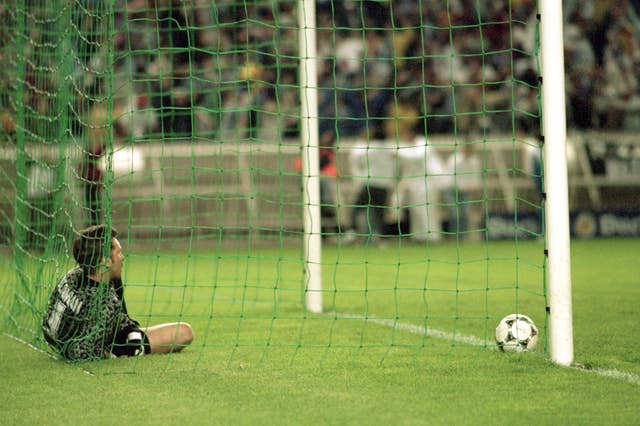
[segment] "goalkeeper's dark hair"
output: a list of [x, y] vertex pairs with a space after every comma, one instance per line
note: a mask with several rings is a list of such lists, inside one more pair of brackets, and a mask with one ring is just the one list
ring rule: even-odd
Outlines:
[[102, 224], [86, 228], [78, 232], [78, 235], [74, 241], [73, 246], [73, 257], [81, 268], [89, 273], [95, 273], [104, 257], [110, 255], [111, 245], [111, 239], [117, 237], [118, 233], [115, 228], [110, 228]]

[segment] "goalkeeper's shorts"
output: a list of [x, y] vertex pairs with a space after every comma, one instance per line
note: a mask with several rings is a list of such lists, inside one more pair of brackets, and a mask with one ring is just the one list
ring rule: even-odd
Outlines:
[[150, 343], [145, 332], [139, 329], [126, 329], [120, 331], [116, 336], [115, 340], [111, 348], [111, 353], [117, 357], [130, 356], [139, 356], [151, 353]]

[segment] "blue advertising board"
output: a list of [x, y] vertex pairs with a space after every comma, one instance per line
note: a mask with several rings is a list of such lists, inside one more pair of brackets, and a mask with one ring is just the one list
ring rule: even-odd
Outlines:
[[[614, 237], [640, 237], [640, 210], [623, 210], [621, 211], [606, 211], [602, 212], [590, 211], [581, 211], [571, 212], [570, 221], [571, 237], [579, 238]], [[520, 214], [516, 216], [512, 214], [491, 214], [488, 218], [487, 228], [491, 239], [511, 239], [516, 236], [521, 239], [534, 238], [541, 236], [541, 228], [538, 216], [531, 214]]]

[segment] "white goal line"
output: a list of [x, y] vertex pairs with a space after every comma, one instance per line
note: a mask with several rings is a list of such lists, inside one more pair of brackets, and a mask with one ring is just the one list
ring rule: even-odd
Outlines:
[[[496, 349], [495, 343], [474, 336], [457, 333], [451, 333], [418, 325], [405, 323], [394, 320], [356, 314], [348, 313], [327, 312], [326, 315], [332, 315], [340, 319], [351, 319], [364, 320], [370, 323], [406, 332], [413, 334], [462, 343], [474, 346], [482, 346], [491, 349]], [[568, 368], [579, 371], [626, 382], [640, 386], [640, 376], [630, 373], [613, 369], [607, 369], [595, 367], [590, 367], [580, 364], [575, 364], [568, 367]], [[40, 349], [30, 343], [8, 333], [3, 333], [5, 336], [25, 345], [31, 349], [44, 354], [53, 359], [59, 359], [48, 352]], [[88, 374], [93, 376], [95, 374], [83, 369]]]
[[[463, 343], [475, 346], [483, 346], [492, 349], [498, 348], [493, 342], [470, 335], [455, 333], [451, 333], [418, 325], [399, 322], [400, 321], [370, 316], [366, 316], [359, 314], [331, 312], [325, 314], [334, 316], [338, 318], [363, 320], [370, 323], [423, 336]], [[627, 382], [636, 385], [640, 385], [640, 376], [630, 373], [614, 369], [609, 369], [594, 367], [590, 367], [580, 364], [573, 364], [567, 368], [579, 371]]]
[[327, 315], [333, 315], [337, 318], [346, 319], [357, 319], [398, 330], [404, 331], [413, 334], [445, 340], [462, 343], [474, 346], [480, 346], [492, 348], [496, 348], [495, 342], [479, 338], [475, 336], [458, 333], [451, 333], [440, 330], [413, 324], [403, 323], [396, 320], [374, 317], [376, 316], [365, 316], [360, 314], [328, 312]]

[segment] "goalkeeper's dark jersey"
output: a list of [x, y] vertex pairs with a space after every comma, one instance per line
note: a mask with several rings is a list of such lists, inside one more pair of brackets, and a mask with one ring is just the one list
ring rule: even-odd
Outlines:
[[121, 280], [112, 280], [108, 285], [94, 281], [80, 268], [75, 268], [67, 273], [60, 281], [51, 295], [47, 311], [43, 320], [43, 330], [46, 341], [64, 358], [73, 361], [111, 357], [114, 343], [123, 333], [138, 329], [139, 323], [129, 317], [124, 302], [122, 284]]

